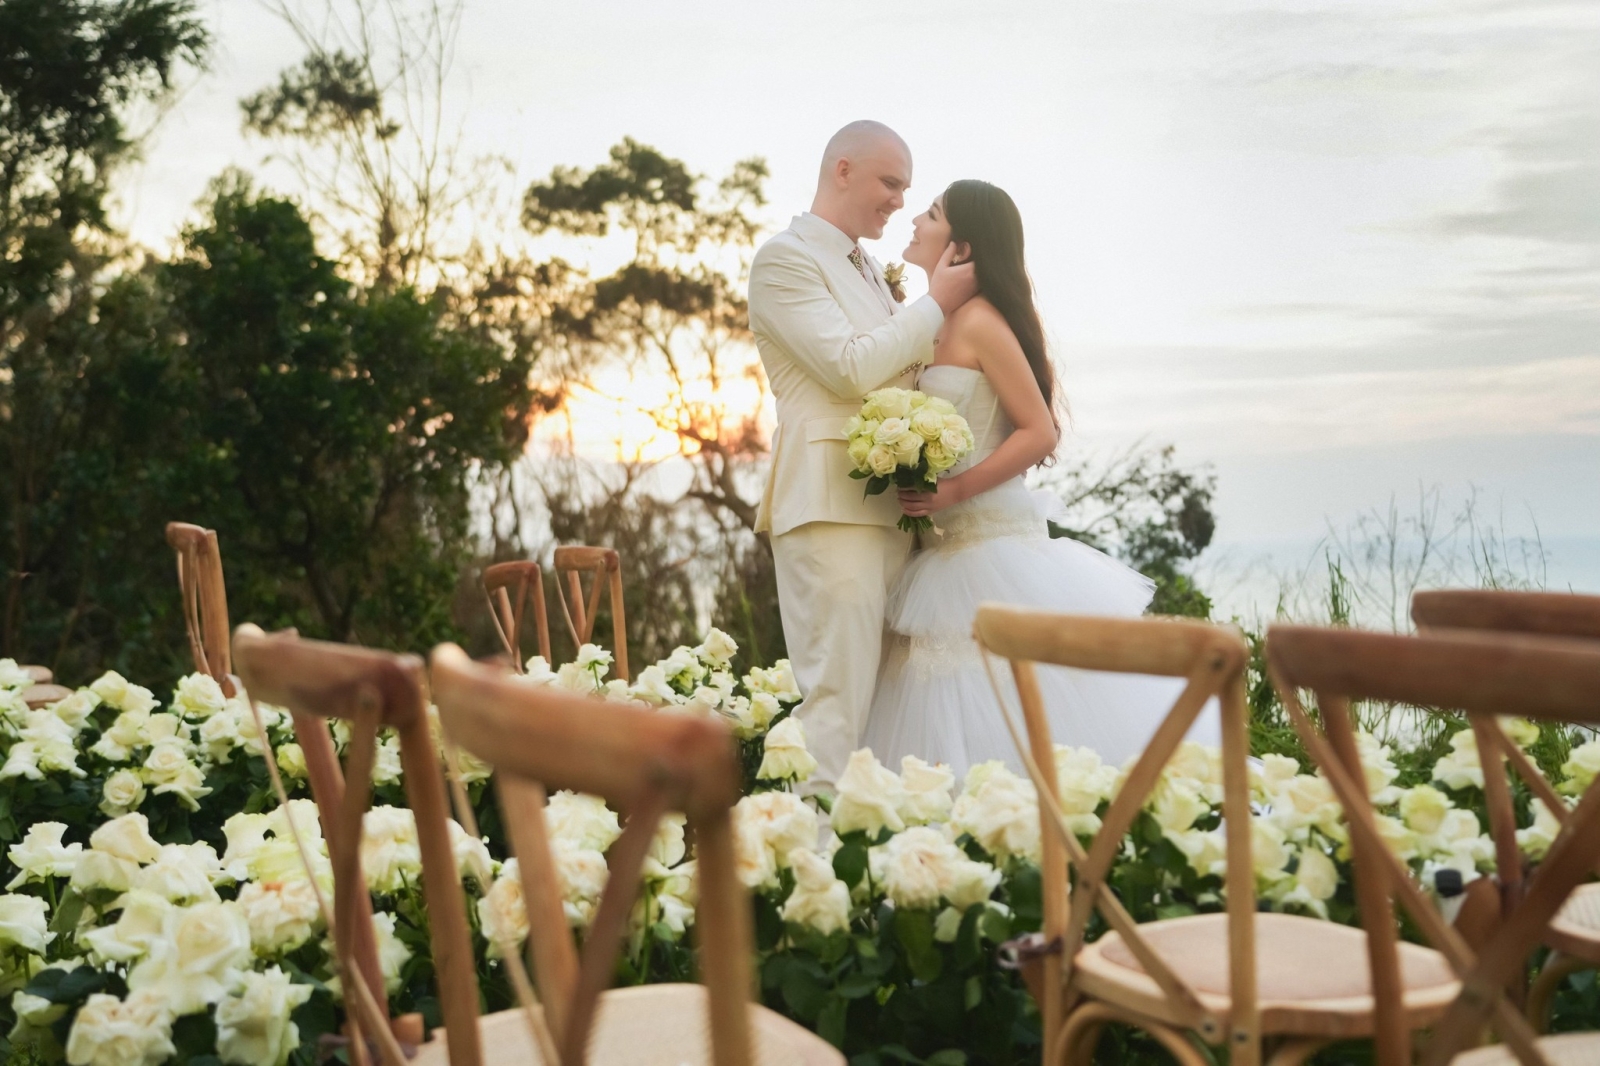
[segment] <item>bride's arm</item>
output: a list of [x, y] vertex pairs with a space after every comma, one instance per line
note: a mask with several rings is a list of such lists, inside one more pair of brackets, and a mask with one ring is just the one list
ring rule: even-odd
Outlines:
[[1059, 432], [1019, 343], [1001, 314], [985, 301], [972, 301], [952, 318], [945, 344], [955, 344], [976, 355], [978, 363], [1015, 429], [991, 454], [966, 472], [940, 479], [936, 493], [900, 492], [902, 508], [908, 516], [931, 514], [980, 494], [1027, 471], [1054, 451], [1059, 441]]

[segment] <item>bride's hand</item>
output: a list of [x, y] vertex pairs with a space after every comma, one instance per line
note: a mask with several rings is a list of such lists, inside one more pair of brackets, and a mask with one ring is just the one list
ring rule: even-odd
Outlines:
[[898, 501], [904, 514], [911, 517], [926, 517], [960, 502], [965, 498], [962, 492], [960, 477], [943, 478], [934, 492], [922, 492], [905, 489], [898, 490]]

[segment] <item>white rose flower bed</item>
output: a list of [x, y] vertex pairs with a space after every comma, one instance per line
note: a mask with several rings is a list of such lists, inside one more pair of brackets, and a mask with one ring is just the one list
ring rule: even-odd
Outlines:
[[[182, 679], [165, 707], [152, 692], [111, 672], [51, 707], [30, 711], [0, 686], [0, 781], [10, 805], [0, 924], [0, 1009], [14, 1045], [76, 1064], [160, 1063], [210, 1055], [225, 1063], [313, 1063], [317, 1037], [336, 1031], [341, 1004], [316, 889], [331, 894], [331, 867], [288, 714], [262, 706], [263, 735], [248, 704], [199, 674]], [[866, 750], [854, 753], [829, 802], [801, 799], [793, 790], [815, 771], [802, 723], [791, 714], [801, 696], [788, 663], [736, 673], [737, 643], [714, 629], [697, 648], [681, 647], [628, 684], [608, 677], [612, 656], [590, 645], [558, 670], [535, 658], [523, 680], [669, 712], [722, 717], [738, 739], [748, 793], [734, 808], [737, 874], [753, 894], [765, 998], [850, 1049], [890, 1046], [956, 1024], [965, 1039], [1005, 1046], [1030, 1016], [1016, 977], [995, 967], [994, 946], [1037, 925], [1041, 839], [1034, 786], [998, 761], [974, 766], [959, 783], [947, 768], [907, 756], [895, 772]], [[1221, 767], [1217, 751], [1186, 743], [1177, 751], [1131, 831], [1110, 879], [1132, 912], [1145, 918], [1222, 907]], [[1331, 788], [1293, 759], [1268, 753], [1251, 774], [1256, 891], [1270, 907], [1353, 921], [1347, 831]], [[396, 739], [381, 738], [361, 850], [382, 968], [393, 1011], [435, 1010], [416, 826], [404, 803]], [[1470, 730], [1455, 733], [1428, 780], [1403, 787], [1392, 750], [1364, 735], [1359, 750], [1386, 839], [1424, 879], [1447, 868], [1469, 880], [1492, 868], [1495, 854], [1478, 814], [1476, 747]], [[524, 945], [529, 932], [517, 862], [503, 850], [485, 763], [457, 753], [487, 839], [450, 824], [452, 851], [467, 893], [485, 995], [493, 1008], [511, 1005], [501, 955]], [[692, 830], [675, 814], [664, 819], [650, 850], [622, 965], [628, 980], [691, 979], [696, 870]], [[558, 791], [545, 811], [567, 925], [582, 936], [607, 882], [606, 853], [622, 833], [619, 815], [598, 798]], [[1058, 746], [1055, 761], [1062, 811], [1082, 840], [1092, 839], [1125, 774], [1088, 749]], [[1544, 855], [1559, 828], [1554, 813], [1531, 803], [1517, 839], [1531, 860]], [[1558, 787], [1573, 796], [1600, 772], [1600, 741], [1572, 748]], [[279, 808], [266, 785], [268, 748], [298, 797]], [[1508, 721], [1506, 735], [1525, 747], [1539, 740], [1536, 726]], [[297, 830], [313, 861], [308, 873], [292, 830]], [[0, 681], [25, 674], [0, 659]], [[331, 735], [341, 751], [350, 734], [336, 723]]]

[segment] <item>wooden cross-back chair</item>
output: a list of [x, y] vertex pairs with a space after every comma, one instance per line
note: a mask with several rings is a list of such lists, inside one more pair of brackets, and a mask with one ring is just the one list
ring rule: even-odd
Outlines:
[[[556, 585], [566, 623], [575, 647], [591, 641], [602, 587], [606, 589], [613, 630], [613, 675], [624, 680], [631, 680], [628, 663], [624, 601], [619, 554], [613, 549], [585, 546], [563, 546], [555, 549], [553, 561], [556, 574]], [[590, 575], [590, 587], [586, 600], [583, 577]]]
[[[1249, 655], [1240, 635], [1230, 628], [1173, 619], [1121, 619], [1067, 615], [988, 605], [979, 608], [974, 631], [982, 648], [1010, 660], [1028, 735], [1016, 738], [1039, 796], [1043, 826], [1044, 931], [1021, 954], [1047, 961], [1033, 984], [1044, 1020], [1046, 1066], [1091, 1062], [1099, 1032], [1108, 1021], [1134, 1026], [1151, 1034], [1184, 1066], [1209, 1062], [1184, 1034], [1227, 1048], [1233, 1066], [1255, 1066], [1269, 1050], [1274, 1066], [1296, 1064], [1333, 1040], [1370, 1032], [1376, 1013], [1367, 976], [1365, 935], [1359, 930], [1304, 916], [1256, 912], [1247, 761], [1249, 742], [1243, 678]], [[1108, 884], [1107, 876], [1131, 826], [1159, 783], [1162, 771], [1209, 699], [1216, 696], [1221, 710], [1226, 912], [1135, 923]], [[1187, 684], [1124, 781], [1089, 848], [1082, 847], [1062, 817], [1054, 774], [1053, 744], [1034, 664], [1182, 678]], [[1406, 993], [1409, 1009], [1442, 1011], [1455, 991], [1442, 961], [1428, 966], [1432, 953], [1418, 947], [1420, 966]], [[1110, 928], [1099, 940], [1085, 944], [1088, 922], [1097, 911]]]
[[229, 620], [220, 552], [216, 532], [190, 523], [172, 522], [166, 526], [166, 539], [176, 553], [178, 578], [187, 634], [196, 671], [207, 674], [217, 681], [227, 697], [235, 694], [230, 678]]
[[525, 609], [531, 604], [534, 616], [538, 653], [548, 663], [552, 660], [549, 627], [541, 568], [536, 561], [519, 560], [493, 564], [483, 570], [482, 580], [498, 635], [511, 659], [513, 668], [518, 673], [525, 673], [526, 665], [521, 650]]
[[[529, 951], [544, 1018], [563, 1066], [593, 1061], [607, 1066], [795, 1064], [802, 1066], [843, 1066], [843, 1057], [820, 1037], [752, 1002], [751, 902], [736, 876], [731, 814], [741, 790], [735, 742], [722, 722], [656, 712], [523, 684], [490, 666], [471, 662], [459, 648], [444, 644], [431, 655], [431, 689], [446, 731], [457, 744], [494, 765], [496, 790], [519, 867], [529, 925]], [[607, 990], [638, 891], [641, 868], [663, 814], [671, 809], [686, 813], [697, 859], [698, 903], [694, 929], [703, 984], [657, 984]], [[608, 854], [609, 878], [579, 955], [564, 920], [558, 876], [543, 817], [546, 788], [577, 790], [602, 797], [625, 814], [626, 826]], [[516, 1010], [483, 1018], [484, 1041], [495, 1048], [497, 1063], [544, 1062]], [[437, 1050], [414, 1059], [415, 1066], [427, 1066], [439, 1060]]]
[[53, 672], [47, 667], [36, 665], [21, 665], [20, 667], [27, 675], [31, 682], [21, 693], [22, 698], [30, 709], [41, 709], [68, 697], [72, 694], [72, 690], [53, 683]]
[[[1393, 992], [1403, 979], [1400, 958], [1411, 945], [1399, 944], [1393, 906], [1397, 899], [1428, 941], [1441, 951], [1460, 981], [1460, 989], [1428, 1039], [1421, 1061], [1433, 1066], [1520, 1062], [1524, 1066], [1600, 1062], [1600, 1033], [1539, 1039], [1506, 989], [1519, 983], [1530, 955], [1568, 895], [1600, 859], [1600, 788], [1590, 787], [1514, 903], [1477, 951], [1443, 918], [1404, 864], [1382, 840], [1361, 770], [1350, 704], [1362, 700], [1391, 701], [1416, 708], [1461, 710], [1470, 717], [1477, 736], [1491, 809], [1502, 801], [1508, 783], [1496, 748], [1482, 739], [1499, 729], [1497, 715], [1519, 715], [1535, 720], [1593, 724], [1600, 720], [1600, 649], [1590, 642], [1545, 637], [1453, 631], [1411, 636], [1275, 625], [1268, 632], [1267, 655], [1270, 673], [1298, 734], [1340, 801], [1350, 831], [1357, 901], [1368, 936], [1372, 982], [1379, 991], [1375, 1052], [1380, 1066], [1412, 1062], [1412, 1031], [1417, 1028]], [[1494, 1027], [1504, 1044], [1459, 1054], [1479, 1041], [1486, 1025]], [[1299, 701], [1299, 690], [1313, 691], [1322, 722], [1320, 730]]]
[[[1503, 590], [1449, 589], [1418, 591], [1412, 599], [1412, 620], [1423, 630], [1481, 630], [1571, 637], [1600, 641], [1600, 596]], [[1553, 997], [1567, 977], [1582, 970], [1600, 967], [1600, 884], [1590, 883], [1576, 888], [1549, 929], [1545, 942], [1552, 951], [1528, 992], [1525, 1012], [1538, 1031], [1546, 1029]], [[1562, 824], [1569, 820], [1568, 808], [1538, 768], [1501, 730], [1481, 730], [1478, 738], [1480, 754], [1487, 748], [1497, 749], [1524, 784]], [[1491, 831], [1500, 853], [1515, 856], [1515, 826], [1509, 802], [1490, 806]], [[1520, 894], [1521, 871], [1518, 864], [1501, 862], [1502, 912], [1508, 912]]]
[[[423, 887], [442, 1014], [447, 1026], [460, 1034], [450, 1047], [450, 1066], [479, 1066], [481, 1059], [476, 1029], [478, 991], [464, 899], [451, 848], [441, 770], [428, 725], [420, 658], [263, 632], [255, 625], [242, 625], [234, 637], [234, 652], [241, 679], [250, 697], [289, 708], [302, 747], [334, 874], [334, 902], [331, 915], [338, 966], [352, 1023], [349, 1048], [352, 1062], [365, 1063], [374, 1055], [386, 1066], [402, 1066], [406, 1060], [399, 1044], [421, 1042], [421, 1018], [407, 1017], [390, 1023], [373, 928], [370, 896], [361, 870], [359, 851], [364, 813], [369, 808], [378, 729], [389, 726], [398, 732], [406, 796], [415, 817], [422, 862]], [[352, 724], [347, 764], [342, 771], [325, 718], [344, 718]]]

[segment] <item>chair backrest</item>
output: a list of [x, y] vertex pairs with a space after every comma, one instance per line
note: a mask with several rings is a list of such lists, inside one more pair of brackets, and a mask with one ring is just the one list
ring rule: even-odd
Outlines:
[[[1488, 1018], [1523, 1066], [1549, 1066], [1535, 1045], [1536, 1035], [1505, 991], [1573, 887], [1589, 873], [1600, 851], [1600, 788], [1588, 789], [1514, 906], [1477, 953], [1444, 921], [1399, 858], [1381, 839], [1359, 759], [1350, 702], [1373, 700], [1466, 712], [1478, 737], [1500, 732], [1495, 716], [1514, 713], [1534, 720], [1585, 723], [1600, 721], [1600, 649], [1590, 642], [1556, 638], [1454, 631], [1408, 636], [1296, 626], [1273, 626], [1266, 639], [1269, 671], [1298, 734], [1341, 802], [1350, 829], [1357, 901], [1367, 933], [1377, 1016], [1374, 1028], [1380, 1064], [1408, 1062], [1411, 1054], [1401, 992], [1393, 902], [1397, 898], [1425, 936], [1443, 954], [1462, 981], [1462, 993], [1433, 1031], [1424, 1060], [1441, 1066], [1474, 1040]], [[1486, 796], [1507, 788], [1505, 773], [1492, 745], [1482, 744]], [[1314, 692], [1323, 725], [1319, 730], [1299, 701], [1302, 688]]]
[[531, 600], [534, 612], [538, 652], [548, 663], [551, 659], [551, 650], [548, 617], [540, 567], [537, 562], [520, 560], [493, 564], [483, 570], [482, 580], [496, 629], [517, 673], [525, 672], [525, 661], [521, 651], [522, 626], [525, 610]]
[[[1260, 1034], [1255, 971], [1255, 886], [1252, 866], [1244, 674], [1249, 652], [1237, 631], [1209, 624], [1171, 619], [1113, 619], [983, 605], [976, 616], [975, 635], [982, 648], [1009, 660], [1025, 719], [1027, 738], [1016, 737], [1039, 797], [1043, 827], [1044, 937], [1052, 946], [1057, 937], [1068, 969], [1096, 909], [1121, 935], [1147, 972], [1187, 1017], [1187, 1024], [1211, 1043], [1226, 1041], [1234, 1064], [1253, 1066], [1260, 1061]], [[1222, 713], [1226, 880], [1230, 935], [1230, 976], [1233, 1012], [1226, 1025], [1202, 1005], [1199, 995], [1150, 948], [1106, 881], [1126, 834], [1159, 781], [1161, 773], [1209, 698], [1218, 696]], [[1055, 775], [1054, 747], [1035, 669], [1038, 662], [1101, 671], [1180, 677], [1188, 682], [1127, 777], [1087, 852], [1062, 818]], [[1066, 973], [1054, 966], [1045, 969], [1040, 1005], [1045, 1017], [1045, 1049], [1054, 1049], [1060, 1021], [1052, 1018]], [[1076, 876], [1069, 909], [1067, 874], [1069, 861]]]
[[166, 539], [176, 553], [178, 577], [187, 633], [196, 671], [207, 674], [217, 681], [227, 697], [234, 694], [230, 677], [232, 671], [229, 642], [229, 621], [223, 573], [216, 532], [196, 525], [172, 521], [166, 528]]
[[[443, 644], [431, 656], [432, 693], [450, 739], [496, 767], [494, 779], [522, 879], [529, 923], [529, 950], [547, 1021], [565, 1066], [583, 1062], [589, 1029], [599, 994], [609, 983], [638, 889], [642, 864], [661, 817], [668, 809], [685, 812], [695, 845], [699, 896], [696, 925], [701, 971], [707, 987], [713, 1057], [716, 1066], [748, 1066], [751, 1060], [748, 995], [751, 987], [752, 917], [748, 898], [735, 873], [731, 812], [740, 795], [741, 778], [734, 739], [721, 721], [670, 715], [526, 684], [492, 667], [470, 661], [458, 647]], [[609, 879], [578, 956], [568, 931], [542, 810], [546, 788], [577, 790], [602, 797], [626, 814], [626, 828], [608, 853]]]
[[1600, 595], [1480, 589], [1444, 589], [1417, 591], [1412, 598], [1412, 619], [1421, 628], [1444, 629], [1477, 629], [1600, 639]]
[[[1478, 589], [1419, 590], [1412, 598], [1412, 618], [1420, 630], [1477, 630], [1560, 636], [1600, 640], [1600, 596], [1557, 593]], [[1505, 759], [1534, 796], [1541, 800], [1558, 822], [1564, 824], [1569, 816], [1568, 808], [1536, 765], [1502, 730], [1474, 729], [1487, 783], [1490, 761], [1496, 752]], [[1498, 873], [1503, 886], [1501, 911], [1507, 914], [1520, 896], [1522, 876], [1515, 838], [1516, 827], [1508, 792], [1495, 786], [1488, 805], [1491, 835], [1496, 844]]]
[[[235, 634], [234, 651], [242, 680], [250, 697], [289, 708], [305, 758], [334, 873], [334, 937], [343, 975], [359, 972], [385, 1015], [386, 1008], [372, 927], [371, 902], [359, 862], [363, 818], [369, 806], [378, 729], [389, 726], [398, 732], [405, 790], [416, 824], [422, 863], [423, 886], [442, 1013], [449, 1035], [450, 1066], [480, 1066], [482, 1060], [478, 1029], [478, 989], [463, 893], [456, 872], [448, 827], [441, 768], [428, 725], [422, 663], [418, 657], [270, 634], [245, 624]], [[325, 719], [342, 718], [352, 722], [347, 764], [342, 772]]]
[[[556, 583], [565, 621], [576, 646], [591, 642], [602, 586], [607, 589], [607, 598], [612, 620], [613, 638], [614, 676], [631, 681], [628, 662], [624, 599], [619, 554], [613, 549], [585, 546], [564, 546], [555, 549], [553, 561], [556, 572]], [[590, 575], [590, 589], [586, 600], [583, 585], [584, 574]]]

